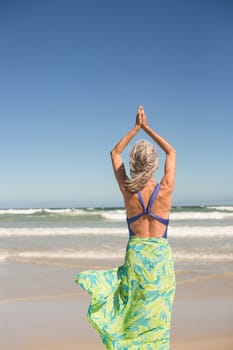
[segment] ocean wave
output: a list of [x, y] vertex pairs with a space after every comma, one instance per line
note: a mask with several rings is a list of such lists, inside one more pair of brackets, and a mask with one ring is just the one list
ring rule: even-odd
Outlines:
[[183, 238], [187, 239], [213, 237], [233, 237], [233, 227], [232, 225], [230, 226], [216, 226], [210, 227], [212, 226], [207, 227], [199, 226], [191, 226], [173, 227], [169, 227], [168, 234], [168, 236], [178, 238]]
[[63, 227], [48, 228], [50, 227], [42, 228], [30, 228], [0, 228], [0, 237], [15, 236], [66, 236], [73, 235], [77, 236], [84, 235], [122, 235], [127, 233], [127, 228], [113, 228], [99, 227], [101, 228], [93, 227], [79, 227], [75, 228]]
[[[64, 260], [71, 259], [94, 259], [98, 260], [107, 259], [123, 259], [125, 254], [125, 248], [122, 248], [115, 251], [112, 249], [104, 251], [99, 249], [97, 250], [87, 250], [87, 249], [79, 251], [71, 249], [51, 251], [42, 250], [24, 251], [11, 250], [5, 251], [0, 251], [0, 262], [9, 261], [17, 261], [32, 262], [36, 260], [49, 261], [47, 260], [64, 259]], [[173, 257], [175, 261], [191, 261], [189, 260], [198, 261], [202, 260], [213, 261], [233, 261], [233, 255], [225, 253], [199, 252], [192, 252], [188, 251], [173, 251]]]
[[126, 216], [125, 215], [125, 210], [123, 209], [104, 210], [100, 209], [94, 209], [90, 208], [86, 209], [75, 209], [71, 208], [59, 209], [39, 208], [41, 209], [0, 209], [0, 220], [4, 216], [5, 218], [12, 217], [16, 216], [16, 221], [20, 216], [25, 219], [34, 217], [38, 219], [40, 218], [45, 219], [45, 218], [52, 219], [61, 218], [65, 220], [70, 218], [83, 220], [84, 219], [90, 220], [94, 218], [95, 219], [99, 219], [115, 221], [125, 221]]
[[[95, 208], [83, 209], [67, 208], [61, 209], [40, 208], [36, 209], [0, 209], [0, 220], [2, 219], [7, 220], [8, 217], [15, 221], [18, 219], [28, 220], [27, 219], [33, 220], [33, 218], [40, 220], [47, 219], [56, 221], [56, 219], [67, 221], [65, 220], [100, 220], [118, 222], [126, 220], [126, 214], [125, 209], [93, 209]], [[193, 209], [183, 207], [182, 209], [178, 208], [173, 208], [170, 216], [170, 220], [178, 221], [191, 220], [216, 220], [233, 219], [233, 207], [222, 206], [218, 207], [193, 208]]]
[[125, 248], [123, 249], [119, 249], [114, 252], [111, 249], [110, 251], [90, 250], [76, 251], [71, 249], [69, 250], [45, 251], [46, 250], [38, 251], [15, 251], [17, 250], [0, 251], [0, 261], [15, 261], [25, 259], [31, 260], [36, 259], [46, 259], [44, 260], [51, 259], [99, 259], [122, 258], [125, 253]]
[[[32, 228], [28, 227], [14, 228], [0, 228], [0, 237], [23, 236], [31, 236], [29, 237], [38, 236], [94, 236], [128, 236], [128, 230], [126, 226], [120, 227], [72, 227], [74, 228], [66, 227], [58, 227]], [[189, 238], [222, 237], [233, 237], [233, 225], [225, 226], [185, 226], [177, 227], [170, 225], [168, 232], [168, 237], [180, 238], [184, 238], [189, 239]]]
[[40, 213], [44, 210], [42, 209], [1, 209], [0, 211], [0, 215], [31, 215], [36, 213]]
[[173, 255], [174, 260], [179, 261], [188, 261], [192, 260], [197, 261], [201, 260], [218, 261], [233, 261], [233, 255], [221, 253], [209, 253], [207, 252], [193, 253], [189, 251], [190, 252], [174, 252]]
[[170, 218], [170, 219], [175, 221], [190, 220], [216, 220], [233, 219], [233, 212], [227, 212], [215, 211], [211, 212], [187, 211], [188, 212], [182, 211], [184, 212], [175, 212], [171, 213]]
[[106, 219], [116, 221], [125, 221], [126, 219], [126, 214], [125, 210], [121, 209], [123, 210], [118, 209], [118, 210], [107, 211], [103, 211], [101, 212], [101, 216]]
[[87, 215], [89, 216], [98, 214], [99, 210], [85, 209], [75, 209], [71, 208], [57, 209], [41, 208], [37, 208], [39, 209], [1, 209], [0, 211], [0, 215], [23, 215], [44, 214], [44, 215], [48, 214], [52, 214], [66, 216], [78, 216]]
[[233, 212], [233, 206], [207, 206], [206, 208], [211, 210], [224, 211], [228, 211]]

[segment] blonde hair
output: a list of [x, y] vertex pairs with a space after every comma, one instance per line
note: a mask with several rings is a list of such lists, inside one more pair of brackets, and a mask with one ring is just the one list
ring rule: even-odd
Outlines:
[[140, 140], [135, 143], [133, 148], [130, 153], [130, 174], [131, 178], [128, 178], [125, 183], [125, 188], [131, 192], [136, 192], [142, 189], [151, 177], [153, 173], [158, 167], [158, 155], [156, 150], [154, 146], [149, 142], [145, 140]]

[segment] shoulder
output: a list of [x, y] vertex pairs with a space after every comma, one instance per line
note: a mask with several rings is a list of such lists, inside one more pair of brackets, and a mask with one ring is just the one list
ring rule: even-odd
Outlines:
[[174, 189], [174, 179], [171, 180], [169, 177], [165, 176], [164, 176], [161, 181], [160, 184], [160, 190], [165, 194], [169, 194], [171, 195]]
[[158, 201], [162, 207], [169, 209], [170, 209], [172, 200], [172, 192], [173, 192], [171, 188], [168, 184], [160, 182], [160, 189], [158, 195]]

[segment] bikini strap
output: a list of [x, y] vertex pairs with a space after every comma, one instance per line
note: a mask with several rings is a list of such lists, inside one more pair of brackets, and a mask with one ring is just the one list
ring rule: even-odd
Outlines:
[[140, 191], [137, 192], [137, 193], [139, 201], [145, 213], [146, 209], [142, 195]]
[[155, 187], [149, 201], [147, 208], [146, 209], [145, 204], [142, 195], [140, 191], [137, 192], [138, 198], [139, 201], [144, 211], [130, 218], [127, 217], [127, 221], [129, 230], [130, 236], [133, 236], [134, 234], [130, 227], [130, 224], [135, 221], [137, 220], [144, 215], [147, 214], [166, 226], [166, 229], [163, 236], [165, 238], [167, 238], [167, 229], [169, 221], [169, 219], [165, 219], [151, 212], [151, 208], [155, 201], [158, 195], [158, 193], [160, 189], [160, 183], [158, 183]]
[[139, 190], [137, 193], [139, 201], [144, 211], [144, 213], [148, 213], [150, 210], [157, 197], [160, 187], [160, 184], [158, 183], [155, 187], [149, 201], [148, 207], [146, 209], [145, 204], [141, 193]]
[[160, 183], [158, 183], [155, 187], [155, 188], [153, 192], [149, 201], [148, 208], [147, 208], [149, 212], [156, 199], [159, 191], [160, 189]]

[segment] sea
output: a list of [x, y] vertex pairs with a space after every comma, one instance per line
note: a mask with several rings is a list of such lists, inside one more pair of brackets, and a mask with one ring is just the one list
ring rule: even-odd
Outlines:
[[[26, 209], [0, 209], [0, 266], [8, 263], [53, 266], [72, 268], [81, 267], [84, 260], [89, 267], [96, 268], [100, 266], [112, 266], [123, 263], [128, 237], [128, 232], [126, 222], [126, 216], [124, 208], [30, 208]], [[168, 232], [168, 240], [171, 245], [176, 268], [181, 271], [186, 270], [213, 273], [225, 273], [232, 271], [233, 263], [233, 206], [179, 206], [171, 208], [170, 221]]]
[[[76, 274], [82, 270], [97, 269], [104, 270], [120, 266], [124, 263], [125, 250], [129, 236], [127, 227], [125, 210], [121, 208], [42, 208], [31, 209], [0, 209], [0, 303], [4, 302], [41, 299], [59, 295], [75, 297], [80, 288], [75, 283]], [[222, 282], [224, 277], [233, 276], [233, 206], [198, 206], [184, 207], [172, 207], [168, 232], [168, 241], [172, 249], [175, 267], [177, 283], [191, 283], [192, 287], [201, 280], [215, 280], [217, 284]]]

